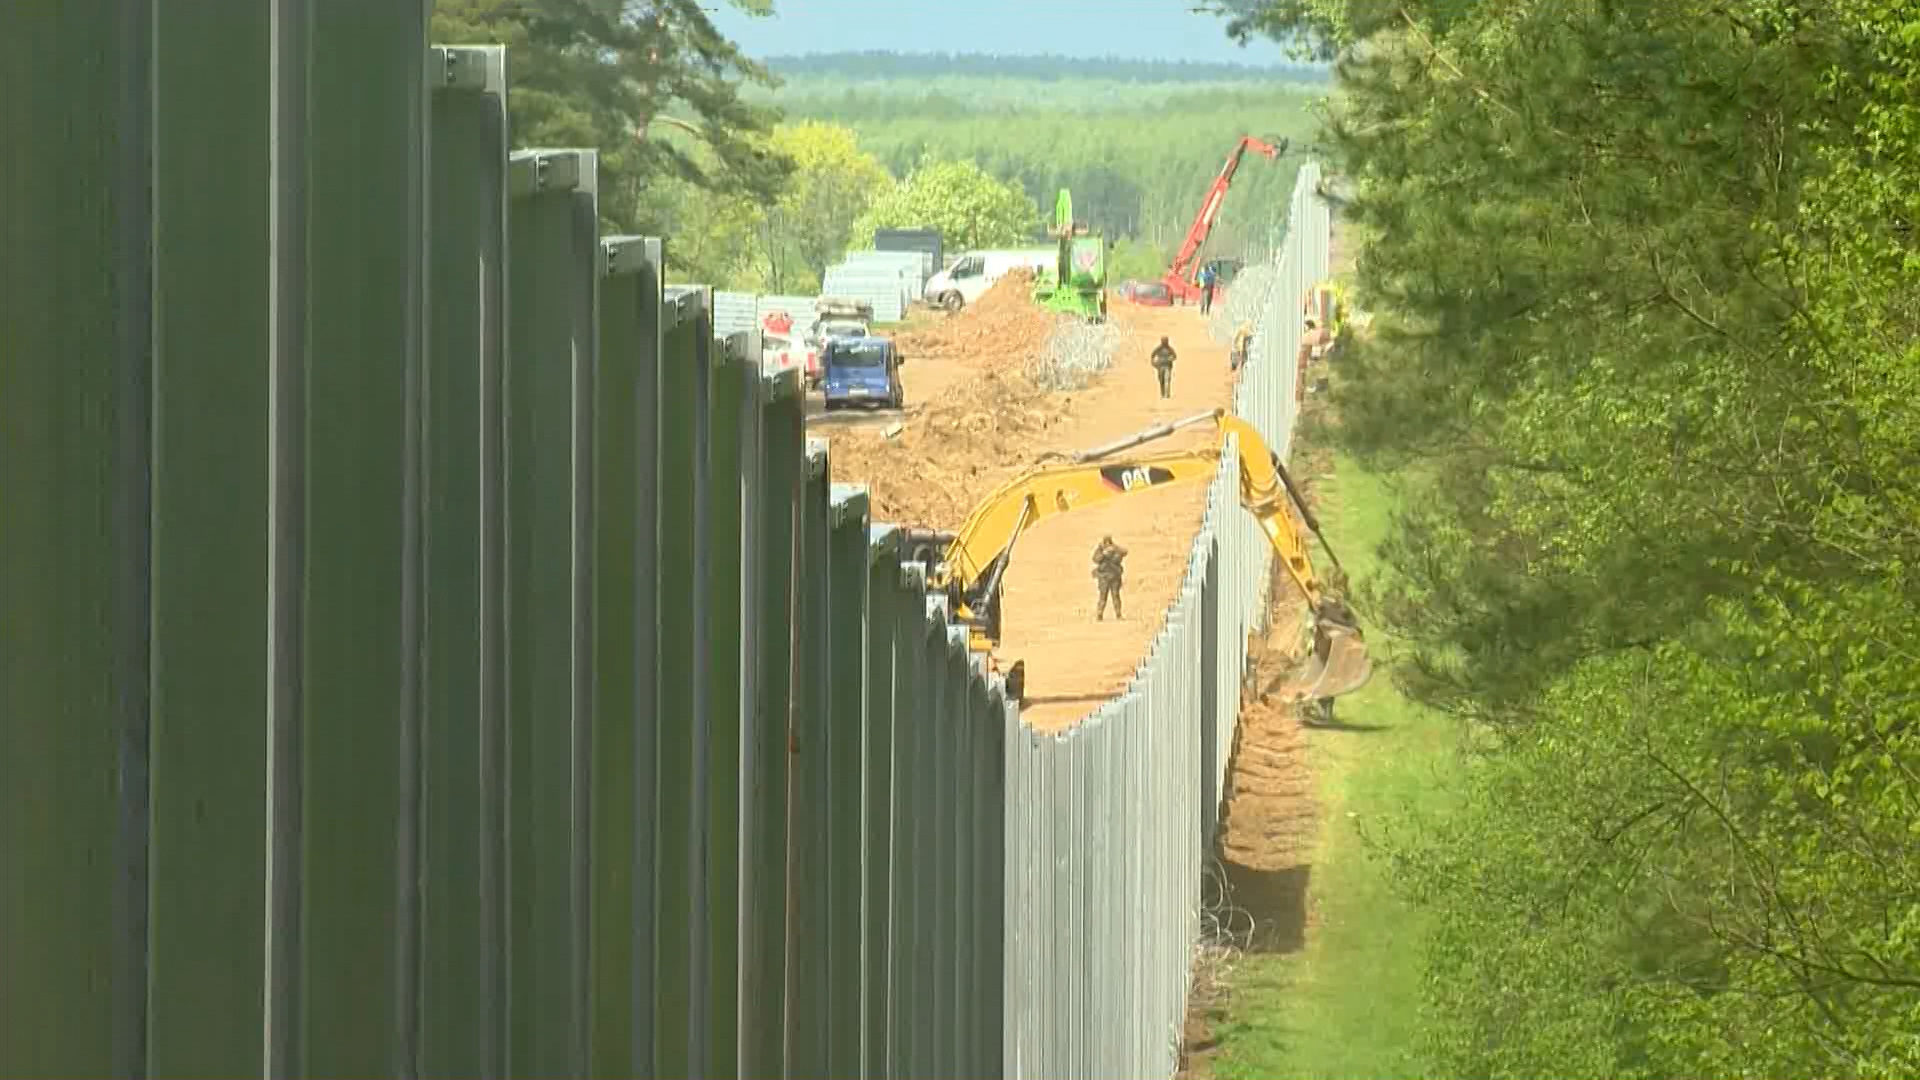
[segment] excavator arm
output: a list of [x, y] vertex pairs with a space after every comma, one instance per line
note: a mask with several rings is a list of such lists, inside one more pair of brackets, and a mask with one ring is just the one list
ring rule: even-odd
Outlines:
[[[910, 533], [910, 544], [944, 544], [944, 552], [933, 571], [931, 585], [946, 592], [956, 619], [970, 626], [975, 649], [990, 651], [1000, 640], [1000, 604], [1005, 574], [1020, 536], [1040, 520], [1162, 487], [1212, 479], [1230, 442], [1236, 448], [1240, 470], [1240, 501], [1254, 518], [1316, 616], [1315, 668], [1297, 684], [1296, 697], [1329, 698], [1355, 690], [1371, 675], [1359, 629], [1345, 603], [1330, 595], [1316, 574], [1304, 537], [1293, 522], [1294, 509], [1325, 546], [1319, 525], [1279, 461], [1253, 427], [1222, 409], [1145, 430], [1113, 443], [1031, 468], [990, 494], [969, 515], [956, 533]], [[1193, 450], [1127, 454], [1129, 450], [1203, 422], [1215, 425], [1220, 437], [1213, 445]]]

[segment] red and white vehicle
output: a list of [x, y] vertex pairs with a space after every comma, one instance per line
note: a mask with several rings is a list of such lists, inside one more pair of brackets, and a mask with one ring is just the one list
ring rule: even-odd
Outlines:
[[795, 367], [802, 372], [803, 387], [810, 389], [818, 384], [820, 377], [818, 349], [795, 326], [791, 317], [786, 312], [769, 312], [762, 320], [762, 365], [765, 370], [775, 372]]
[[1152, 282], [1130, 282], [1131, 288], [1124, 291], [1124, 299], [1136, 305], [1155, 307], [1168, 307], [1173, 305], [1173, 293], [1163, 281]]

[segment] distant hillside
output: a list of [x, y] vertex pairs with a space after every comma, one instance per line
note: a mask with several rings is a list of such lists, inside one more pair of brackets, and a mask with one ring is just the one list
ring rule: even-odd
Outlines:
[[1038, 82], [1088, 80], [1158, 83], [1208, 83], [1262, 80], [1323, 84], [1330, 80], [1329, 68], [1309, 65], [1266, 65], [1123, 59], [1096, 59], [1041, 55], [1007, 56], [979, 54], [911, 53], [868, 51], [768, 57], [764, 62], [779, 75], [807, 78], [833, 77], [866, 80], [923, 80], [942, 77], [1009, 78]]

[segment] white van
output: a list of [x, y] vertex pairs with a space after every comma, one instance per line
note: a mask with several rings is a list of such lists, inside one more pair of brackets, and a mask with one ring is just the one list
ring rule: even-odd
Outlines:
[[966, 305], [973, 303], [1007, 272], [1016, 269], [1028, 269], [1036, 272], [1056, 264], [1059, 252], [1054, 247], [1011, 250], [972, 251], [962, 254], [947, 269], [933, 275], [926, 284], [924, 294], [926, 299], [950, 312], [956, 312]]

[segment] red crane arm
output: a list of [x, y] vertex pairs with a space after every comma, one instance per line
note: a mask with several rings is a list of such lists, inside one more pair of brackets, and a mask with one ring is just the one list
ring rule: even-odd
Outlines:
[[1271, 159], [1276, 159], [1283, 149], [1253, 136], [1243, 136], [1229, 154], [1186, 234], [1182, 244], [1163, 280], [1176, 299], [1197, 300], [1198, 290], [1191, 278], [1192, 264], [1213, 228], [1223, 199], [1246, 151], [1250, 149]]

